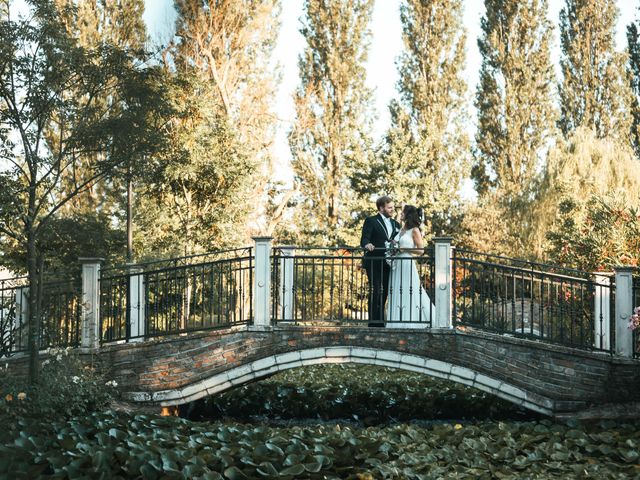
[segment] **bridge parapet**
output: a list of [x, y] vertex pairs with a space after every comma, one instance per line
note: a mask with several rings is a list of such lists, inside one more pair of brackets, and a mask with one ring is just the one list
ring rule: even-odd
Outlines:
[[494, 394], [529, 409], [549, 415], [560, 415], [579, 412], [596, 405], [640, 402], [640, 371], [637, 361], [595, 352], [589, 352], [518, 338], [467, 329], [387, 329], [348, 327], [330, 327], [285, 325], [269, 327], [258, 331], [250, 327], [156, 340], [135, 345], [109, 345], [99, 352], [100, 362], [126, 391], [125, 396], [131, 401], [160, 406], [178, 405], [248, 383], [286, 369], [321, 363], [354, 363], [385, 366], [418, 372], [462, 383]]
[[[66, 328], [70, 334], [48, 336], [58, 339], [55, 346], [78, 345], [95, 349], [113, 342], [145, 341], [169, 335], [182, 334], [246, 325], [267, 328], [272, 325], [331, 325], [346, 328], [365, 325], [368, 320], [367, 296], [372, 293], [361, 265], [362, 253], [358, 248], [320, 248], [281, 246], [272, 247], [270, 238], [255, 238], [255, 246], [144, 264], [104, 269], [95, 261], [83, 261], [82, 302], [78, 301], [79, 293], [69, 297], [67, 311], [79, 312], [76, 320], [45, 323], [49, 332]], [[630, 330], [628, 324], [633, 307], [640, 302], [639, 278], [633, 269], [618, 269], [615, 275], [601, 272], [591, 273], [452, 248], [451, 238], [437, 238], [422, 256], [392, 260], [397, 269], [415, 265], [420, 285], [409, 285], [410, 296], [424, 288], [428, 299], [420, 308], [434, 313], [426, 318], [387, 314], [393, 326], [430, 329], [462, 326], [628, 357], [640, 356], [639, 332]], [[12, 328], [17, 332], [26, 331], [25, 295], [28, 285], [8, 291], [8, 310], [18, 312]], [[382, 253], [372, 260], [383, 266], [387, 260]], [[18, 341], [4, 355], [18, 351]], [[42, 347], [54, 346], [50, 341]]]

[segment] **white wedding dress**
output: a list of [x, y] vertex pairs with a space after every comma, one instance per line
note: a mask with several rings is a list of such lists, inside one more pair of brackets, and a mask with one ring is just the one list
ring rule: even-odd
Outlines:
[[[389, 283], [389, 293], [387, 305], [386, 326], [392, 328], [428, 328], [435, 319], [435, 308], [428, 295], [422, 286], [415, 261], [411, 253], [402, 252], [394, 257]], [[394, 237], [400, 248], [416, 248], [411, 231], [401, 231]]]

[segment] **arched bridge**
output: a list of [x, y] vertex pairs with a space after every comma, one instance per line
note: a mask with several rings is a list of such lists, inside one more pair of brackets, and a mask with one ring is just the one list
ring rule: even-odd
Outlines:
[[[179, 405], [265, 377], [279, 371], [317, 363], [351, 363], [381, 365], [453, 380], [491, 393], [529, 409], [549, 415], [576, 414], [599, 405], [640, 403], [640, 361], [638, 332], [627, 327], [634, 305], [640, 305], [640, 287], [634, 269], [622, 268], [611, 274], [594, 274], [454, 249], [449, 238], [440, 238], [416, 260], [420, 285], [401, 286], [411, 293], [423, 288], [428, 294], [428, 317], [387, 310], [386, 328], [367, 327], [370, 289], [360, 265], [360, 252], [355, 249], [311, 249], [271, 246], [269, 238], [257, 238], [254, 247], [167, 261], [102, 270], [98, 259], [84, 259], [82, 283], [76, 295], [53, 289], [43, 292], [43, 347], [77, 345], [85, 358], [95, 361], [118, 384], [127, 400], [157, 407]], [[19, 285], [4, 289], [6, 299], [13, 300], [8, 360], [18, 371], [26, 365], [24, 342], [28, 325], [24, 311], [28, 287]], [[66, 310], [56, 303], [56, 298], [66, 299]]]
[[124, 389], [126, 398], [132, 401], [164, 406], [179, 405], [261, 379], [279, 371], [313, 364], [332, 363], [352, 363], [378, 365], [413, 371], [462, 383], [496, 395], [532, 410], [550, 415], [578, 412], [592, 405], [640, 400], [640, 369], [637, 361], [516, 338], [476, 331], [453, 329], [388, 329], [349, 327], [278, 326], [265, 329], [243, 328], [235, 331], [225, 330], [130, 345], [114, 345], [101, 349], [100, 360]]

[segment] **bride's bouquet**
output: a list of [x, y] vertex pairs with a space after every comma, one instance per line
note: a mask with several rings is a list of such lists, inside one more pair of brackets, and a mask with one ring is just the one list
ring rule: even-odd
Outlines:
[[399, 253], [399, 243], [395, 240], [385, 241], [385, 260], [389, 266], [393, 269], [395, 266], [394, 260], [395, 256]]

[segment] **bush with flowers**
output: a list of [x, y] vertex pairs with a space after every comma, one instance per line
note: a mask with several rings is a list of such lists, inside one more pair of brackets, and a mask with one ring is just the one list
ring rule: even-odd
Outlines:
[[8, 375], [3, 375], [4, 379], [0, 380], [0, 416], [21, 417], [67, 418], [77, 415], [82, 415], [105, 408], [117, 395], [117, 382], [107, 379], [96, 369], [83, 363], [76, 352], [69, 349], [50, 349], [48, 357], [42, 363], [38, 381], [33, 385], [28, 384], [26, 379], [10, 379]]
[[634, 311], [631, 317], [630, 318], [628, 326], [629, 329], [634, 330], [640, 327], [640, 307], [635, 307]]

